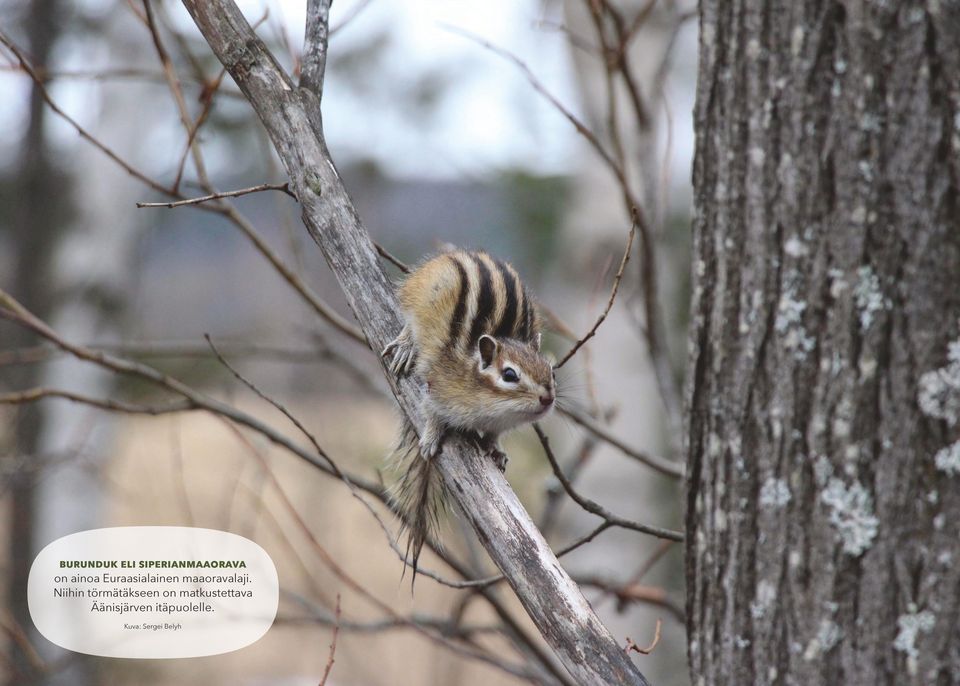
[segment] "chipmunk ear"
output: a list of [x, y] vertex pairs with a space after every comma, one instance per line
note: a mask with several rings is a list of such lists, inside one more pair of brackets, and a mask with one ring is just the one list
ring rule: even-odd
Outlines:
[[493, 361], [499, 346], [498, 342], [492, 337], [488, 335], [482, 335], [478, 341], [478, 349], [482, 363], [482, 368], [489, 367]]
[[538, 352], [541, 350], [542, 338], [542, 333], [537, 332], [534, 338], [534, 344]]

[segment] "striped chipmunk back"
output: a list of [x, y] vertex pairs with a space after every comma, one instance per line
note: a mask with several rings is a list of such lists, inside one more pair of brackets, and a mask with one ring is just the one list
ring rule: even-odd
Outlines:
[[401, 303], [409, 321], [421, 356], [427, 361], [435, 360], [441, 352], [454, 350], [470, 356], [481, 335], [487, 334], [499, 338], [510, 338], [531, 343], [539, 331], [539, 322], [535, 306], [515, 269], [509, 263], [492, 257], [486, 253], [457, 250], [436, 256], [419, 267], [404, 283], [400, 292]]

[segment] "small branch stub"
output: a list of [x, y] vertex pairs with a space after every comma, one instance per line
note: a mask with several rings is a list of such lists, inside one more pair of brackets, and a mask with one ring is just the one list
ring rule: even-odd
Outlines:
[[661, 630], [662, 622], [659, 617], [656, 622], [654, 639], [648, 647], [644, 648], [637, 645], [630, 637], [626, 637], [625, 653], [636, 652], [645, 655], [651, 654], [658, 644], [661, 637]]

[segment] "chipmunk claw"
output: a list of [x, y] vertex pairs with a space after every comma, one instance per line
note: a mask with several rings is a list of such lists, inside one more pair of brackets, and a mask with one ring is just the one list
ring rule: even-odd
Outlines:
[[398, 378], [409, 375], [412, 371], [415, 365], [417, 355], [411, 336], [409, 328], [405, 326], [399, 335], [385, 347], [381, 353], [381, 357], [385, 359], [391, 358], [389, 365], [390, 371]]

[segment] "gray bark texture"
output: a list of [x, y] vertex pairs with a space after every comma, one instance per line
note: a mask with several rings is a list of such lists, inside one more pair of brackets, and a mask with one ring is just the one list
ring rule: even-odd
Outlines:
[[[284, 73], [233, 2], [221, 0], [183, 0], [207, 42], [249, 100], [266, 129], [289, 175], [290, 185], [301, 203], [303, 221], [328, 262], [373, 350], [379, 351], [400, 332], [401, 323], [394, 291], [379, 263], [377, 255], [330, 157], [323, 136], [319, 97], [323, 82], [329, 2], [309, 2], [303, 82], [299, 87]], [[451, 495], [473, 527], [486, 550], [503, 573], [548, 644], [578, 684], [647, 684], [640, 672], [596, 616], [579, 589], [562, 567], [499, 471], [472, 443], [451, 435], [438, 459], [438, 468]], [[423, 390], [411, 379], [396, 383], [385, 370], [401, 407], [419, 429], [421, 423], [417, 409]]]
[[688, 453], [687, 560], [689, 654], [693, 684], [960, 684], [960, 90], [960, 3], [947, 1], [702, 0], [695, 159], [694, 294], [686, 440]]

